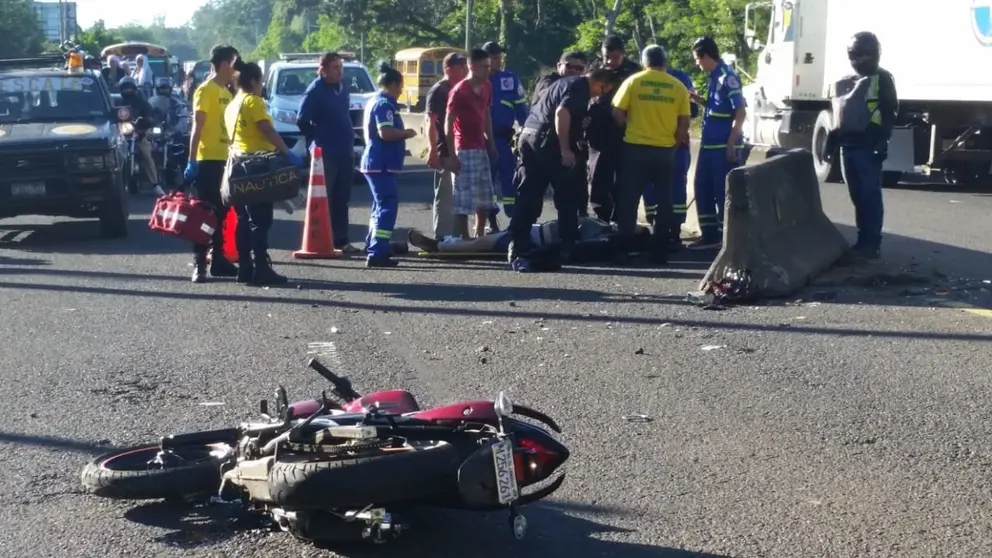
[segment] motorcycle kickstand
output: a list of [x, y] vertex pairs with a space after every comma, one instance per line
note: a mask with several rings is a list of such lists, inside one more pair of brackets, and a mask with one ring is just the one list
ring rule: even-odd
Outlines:
[[528, 524], [526, 517], [519, 513], [517, 506], [511, 504], [509, 510], [509, 516], [508, 521], [514, 536], [516, 540], [521, 540], [526, 536]]

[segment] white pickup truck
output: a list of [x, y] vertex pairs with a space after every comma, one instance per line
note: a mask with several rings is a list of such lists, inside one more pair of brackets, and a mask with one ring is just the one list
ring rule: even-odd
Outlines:
[[[821, 180], [839, 180], [839, 169], [818, 157], [832, 119], [831, 102], [833, 83], [851, 72], [845, 49], [853, 33], [869, 30], [878, 36], [882, 49], [881, 65], [893, 74], [900, 99], [900, 111], [885, 167], [885, 183], [896, 183], [904, 173], [940, 174], [953, 183], [987, 183], [992, 161], [992, 54], [992, 0], [775, 0], [750, 3], [745, 12], [745, 37], [758, 52], [758, 68], [751, 84], [743, 88], [749, 107], [744, 136], [753, 145], [812, 148]], [[767, 39], [763, 42], [756, 37], [755, 21], [769, 21]]]
[[[263, 93], [269, 113], [273, 119], [275, 129], [294, 152], [306, 159], [308, 152], [305, 140], [296, 123], [299, 106], [304, 92], [317, 75], [317, 66], [320, 55], [310, 54], [306, 55], [282, 55], [283, 60], [268, 64]], [[345, 60], [343, 80], [350, 90], [350, 113], [356, 136], [354, 149], [356, 169], [364, 147], [364, 135], [361, 129], [365, 105], [369, 99], [373, 97], [376, 91], [373, 79], [365, 67], [358, 62]]]

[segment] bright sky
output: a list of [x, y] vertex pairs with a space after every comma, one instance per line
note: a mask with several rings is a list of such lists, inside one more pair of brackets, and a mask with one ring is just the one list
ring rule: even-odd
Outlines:
[[90, 27], [95, 21], [103, 19], [108, 28], [118, 27], [130, 23], [137, 23], [143, 25], [150, 25], [155, 17], [160, 15], [164, 16], [166, 25], [171, 27], [182, 25], [191, 19], [193, 14], [197, 9], [206, 4], [208, 0], [124, 0], [77, 0], [77, 21], [79, 26], [84, 29]]

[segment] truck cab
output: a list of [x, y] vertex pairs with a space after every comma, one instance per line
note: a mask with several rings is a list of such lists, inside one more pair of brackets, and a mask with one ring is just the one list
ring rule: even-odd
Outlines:
[[[303, 93], [316, 77], [320, 54], [282, 54], [279, 61], [270, 64], [266, 73], [263, 93], [268, 111], [274, 122], [274, 127], [290, 149], [305, 159], [310, 155], [305, 139], [296, 123], [299, 107]], [[363, 65], [345, 55], [343, 82], [350, 88], [350, 114], [355, 133], [354, 158], [356, 169], [364, 148], [364, 133], [362, 127], [365, 105], [375, 95], [376, 89], [372, 77]]]
[[[846, 44], [856, 31], [879, 29], [884, 19], [861, 18], [853, 0], [772, 0], [749, 3], [744, 16], [745, 38], [758, 59], [755, 77], [740, 72], [751, 82], [742, 89], [749, 108], [744, 125], [745, 141], [760, 146], [807, 149], [812, 151], [818, 176], [825, 181], [840, 181], [839, 165], [822, 157], [827, 135], [833, 124], [831, 100], [834, 83], [852, 72], [847, 60]], [[887, 160], [884, 165], [886, 183], [897, 182], [903, 172], [914, 172], [914, 131], [908, 127], [898, 127], [894, 130]], [[900, 54], [886, 49], [884, 39], [882, 66]]]

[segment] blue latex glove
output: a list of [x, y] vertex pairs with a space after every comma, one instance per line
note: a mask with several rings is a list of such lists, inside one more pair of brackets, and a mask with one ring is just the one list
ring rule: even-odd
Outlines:
[[198, 173], [198, 162], [195, 160], [189, 160], [184, 172], [184, 177], [187, 181], [192, 182], [197, 177]]
[[294, 165], [302, 168], [304, 167], [304, 163], [301, 157], [294, 152], [289, 152], [287, 155], [287, 159]]

